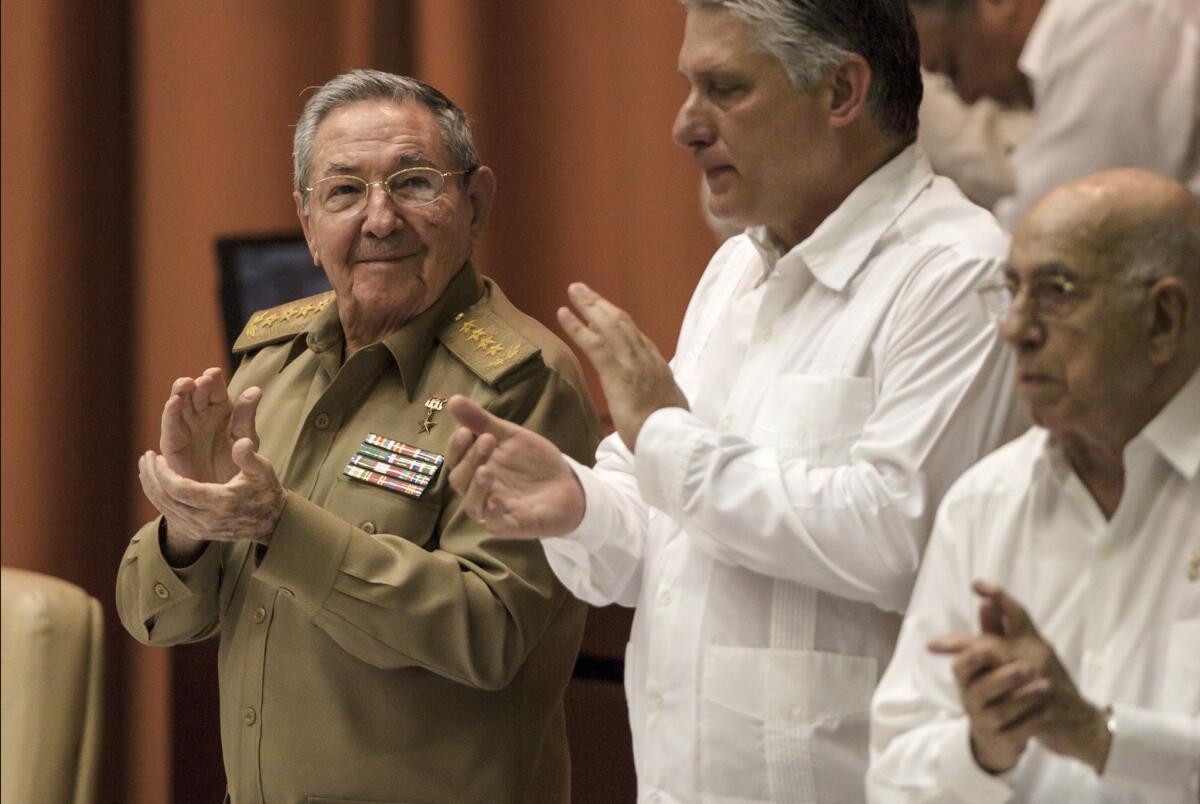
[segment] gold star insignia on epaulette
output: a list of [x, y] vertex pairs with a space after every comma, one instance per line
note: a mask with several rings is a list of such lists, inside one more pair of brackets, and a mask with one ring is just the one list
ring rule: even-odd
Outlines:
[[502, 350], [502, 344], [496, 343], [486, 350], [488, 355], [493, 357], [499, 354]]
[[466, 321], [462, 324], [460, 328], [460, 332], [464, 333], [469, 334], [476, 329], [476, 323], [474, 319]]
[[502, 357], [500, 357], [488, 364], [488, 368], [501, 366], [516, 356], [520, 351], [521, 347], [519, 344], [507, 350], [509, 351]]
[[470, 334], [468, 337], [468, 340], [478, 343], [485, 333], [485, 330], [481, 327], [476, 327]]
[[1188, 563], [1188, 578], [1190, 582], [1195, 582], [1200, 581], [1200, 550], [1196, 550], [1190, 555]]
[[485, 335], [478, 343], [479, 348], [485, 350], [497, 343], [490, 335]]

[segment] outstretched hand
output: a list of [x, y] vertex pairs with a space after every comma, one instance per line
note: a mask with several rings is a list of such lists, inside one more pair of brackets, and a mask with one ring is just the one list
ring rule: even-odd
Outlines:
[[979, 634], [953, 634], [932, 639], [928, 647], [932, 652], [954, 656], [953, 670], [971, 729], [972, 748], [981, 767], [995, 774], [1015, 766], [1029, 739], [1035, 738], [1051, 751], [1080, 760], [1102, 773], [1112, 739], [1106, 727], [1107, 714], [1084, 699], [1048, 641], [1041, 635], [1023, 607], [1000, 586], [977, 580], [972, 589], [981, 597]]
[[578, 480], [557, 446], [542, 436], [491, 414], [467, 398], [455, 395], [448, 400], [447, 407], [460, 426], [452, 436], [447, 458], [450, 485], [464, 498], [464, 509], [469, 516], [483, 523], [492, 534], [512, 538], [539, 538], [563, 535], [577, 527], [584, 515], [585, 498]]
[[566, 307], [558, 309], [559, 322], [596, 368], [617, 432], [628, 449], [634, 453], [638, 436], [647, 418], [657, 410], [670, 407], [689, 408], [688, 401], [676, 382], [668, 364], [655, 346], [636, 325], [630, 316], [582, 283], [574, 283], [568, 287], [568, 295], [579, 314]]
[[256, 449], [259, 442], [254, 423], [256, 409], [262, 395], [259, 388], [249, 388], [232, 404], [229, 398], [223, 371], [213, 366], [196, 378], [182, 377], [175, 381], [162, 413], [160, 437], [160, 451], [173, 471], [186, 478], [206, 483], [226, 483], [238, 474], [239, 468], [233, 458], [232, 449], [237, 439], [248, 438]]

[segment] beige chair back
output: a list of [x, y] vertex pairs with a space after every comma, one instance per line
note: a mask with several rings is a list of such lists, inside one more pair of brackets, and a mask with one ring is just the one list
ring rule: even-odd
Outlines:
[[99, 602], [71, 583], [41, 574], [4, 567], [0, 571], [0, 596], [2, 600], [2, 625], [0, 629], [0, 686], [2, 690], [2, 721], [0, 725], [0, 804], [27, 804], [31, 802], [90, 804], [95, 798], [95, 782], [99, 758], [102, 681], [102, 614]]

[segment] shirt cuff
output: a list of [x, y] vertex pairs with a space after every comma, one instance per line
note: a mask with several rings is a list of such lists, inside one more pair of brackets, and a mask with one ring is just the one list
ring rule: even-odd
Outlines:
[[674, 513], [682, 493], [686, 471], [695, 448], [695, 437], [688, 431], [696, 427], [709, 427], [687, 409], [671, 407], [657, 410], [646, 419], [638, 436], [634, 458], [634, 472], [642, 499], [648, 504], [668, 513]]
[[265, 557], [254, 576], [294, 596], [298, 606], [310, 619], [321, 609], [332, 590], [340, 571], [353, 529], [349, 523], [299, 495], [288, 494], [283, 511], [273, 534]]
[[939, 755], [939, 774], [946, 788], [952, 791], [963, 801], [982, 804], [1002, 804], [1010, 799], [1013, 791], [1002, 776], [995, 776], [982, 769], [975, 759], [970, 744], [970, 728], [968, 718], [962, 717], [955, 721], [944, 735]]
[[1149, 801], [1195, 801], [1200, 793], [1200, 719], [1181, 714], [1159, 712], [1116, 704], [1113, 708], [1116, 725], [1102, 779], [1104, 785], [1117, 791], [1139, 793]]

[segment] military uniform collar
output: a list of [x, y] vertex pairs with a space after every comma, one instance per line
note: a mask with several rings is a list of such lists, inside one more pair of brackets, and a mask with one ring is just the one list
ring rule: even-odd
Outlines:
[[473, 265], [468, 262], [452, 279], [442, 295], [426, 310], [411, 320], [400, 329], [384, 338], [382, 343], [392, 354], [401, 373], [402, 381], [410, 401], [427, 359], [428, 354], [439, 330], [457, 313], [469, 307], [480, 299], [484, 291], [483, 280]]
[[[469, 307], [480, 299], [484, 292], [484, 282], [476, 269], [469, 261], [452, 279], [443, 293], [430, 307], [409, 321], [401, 328], [385, 337], [381, 342], [393, 357], [401, 374], [402, 382], [410, 399], [423, 370], [429, 352], [438, 332], [456, 313]], [[341, 354], [344, 348], [344, 337], [336, 301], [317, 315], [304, 333], [305, 337], [297, 337], [292, 342], [285, 366], [298, 355], [307, 350], [319, 355], [330, 353]]]

